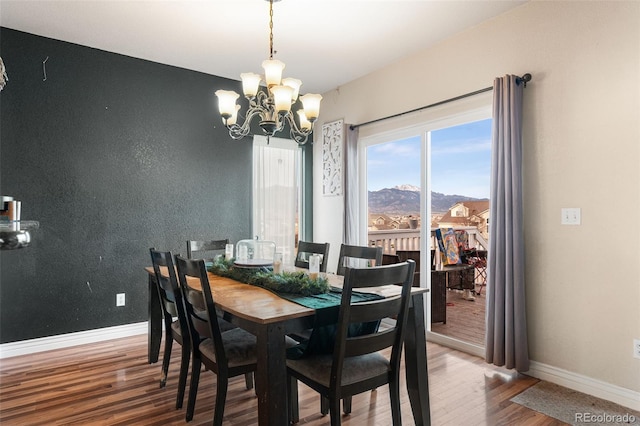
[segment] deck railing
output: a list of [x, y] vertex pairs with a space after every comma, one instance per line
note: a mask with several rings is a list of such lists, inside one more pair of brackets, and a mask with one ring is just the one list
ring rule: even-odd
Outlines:
[[[392, 230], [372, 230], [368, 231], [368, 236], [369, 246], [378, 246], [383, 247], [383, 252], [387, 254], [395, 254], [397, 250], [420, 250], [420, 229], [394, 229]], [[469, 236], [469, 247], [481, 250], [488, 250], [489, 244], [481, 234], [476, 227], [456, 227], [455, 230], [466, 230]], [[430, 248], [433, 249], [436, 247], [435, 234], [435, 229], [431, 229]]]

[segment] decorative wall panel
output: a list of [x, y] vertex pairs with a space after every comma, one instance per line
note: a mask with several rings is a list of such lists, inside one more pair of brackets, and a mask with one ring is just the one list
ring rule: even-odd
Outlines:
[[341, 196], [343, 191], [343, 170], [342, 151], [344, 132], [344, 125], [343, 120], [338, 120], [333, 122], [327, 123], [322, 126], [323, 186], [323, 195], [328, 196]]

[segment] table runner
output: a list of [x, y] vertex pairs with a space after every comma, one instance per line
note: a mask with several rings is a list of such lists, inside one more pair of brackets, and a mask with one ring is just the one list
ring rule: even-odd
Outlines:
[[[323, 354], [333, 354], [338, 316], [342, 295], [342, 290], [332, 287], [329, 293], [307, 296], [275, 292], [280, 297], [316, 310], [312, 331], [308, 338], [302, 339], [298, 345], [287, 349], [287, 359], [297, 359], [308, 356]], [[380, 322], [374, 321], [369, 323], [351, 324], [348, 333], [350, 337], [374, 333], [378, 330]], [[359, 292], [352, 292], [351, 303], [357, 303], [381, 299], [385, 297], [376, 294]]]
[[[274, 274], [271, 268], [267, 267], [255, 268], [234, 268], [233, 262], [220, 259], [206, 268], [212, 273], [266, 289], [284, 299], [315, 310], [314, 325], [308, 338], [301, 339], [300, 344], [287, 350], [287, 358], [295, 359], [310, 355], [329, 354], [333, 353], [340, 304], [342, 299], [342, 289], [330, 287], [328, 292], [316, 294], [300, 294], [283, 291], [279, 291], [276, 284], [282, 279], [283, 288], [289, 289], [294, 288], [298, 291], [306, 292], [309, 288], [297, 288], [302, 272], [286, 272], [282, 274]], [[379, 326], [379, 321], [350, 325], [348, 334], [352, 337], [376, 332]], [[352, 292], [351, 303], [357, 303], [382, 299], [385, 297], [377, 294], [360, 292]], [[315, 286], [316, 291], [320, 291], [326, 283], [326, 278], [311, 281], [307, 278], [302, 284]]]

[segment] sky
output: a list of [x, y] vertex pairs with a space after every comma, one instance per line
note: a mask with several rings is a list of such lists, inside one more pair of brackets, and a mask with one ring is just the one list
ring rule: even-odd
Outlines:
[[[489, 198], [490, 186], [491, 140], [491, 119], [479, 121], [437, 130], [431, 132], [431, 179], [432, 191], [450, 195], [461, 195], [478, 198]], [[405, 184], [420, 187], [420, 135], [407, 139], [370, 146], [367, 150], [367, 184], [369, 192]]]

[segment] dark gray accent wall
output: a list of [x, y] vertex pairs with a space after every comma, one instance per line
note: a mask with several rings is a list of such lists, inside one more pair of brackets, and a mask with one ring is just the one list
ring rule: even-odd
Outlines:
[[[214, 91], [223, 88], [241, 91], [239, 82], [2, 28], [0, 34], [0, 51], [10, 79], [0, 95], [0, 193], [22, 201], [22, 219], [40, 221], [40, 229], [34, 233], [31, 248], [0, 252], [0, 339], [2, 343], [144, 321], [147, 317], [147, 275], [143, 268], [150, 265], [149, 247], [186, 254], [186, 239], [229, 237], [233, 242], [251, 236], [251, 139], [236, 141], [230, 138], [216, 111]], [[126, 292], [126, 307], [115, 307], [116, 293]], [[46, 82], [41, 66], [46, 57]]]

